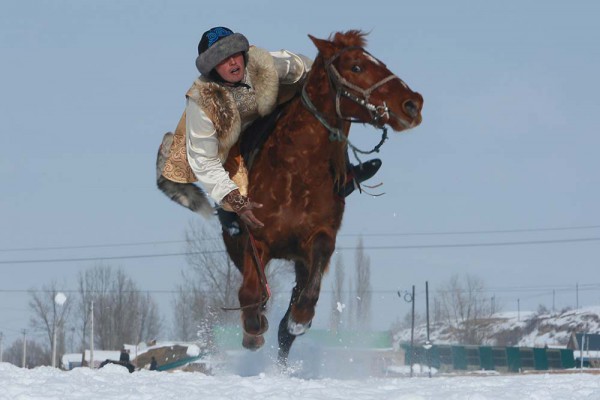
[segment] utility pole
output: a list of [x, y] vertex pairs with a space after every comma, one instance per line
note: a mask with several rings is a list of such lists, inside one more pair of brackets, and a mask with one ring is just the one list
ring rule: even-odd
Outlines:
[[552, 310], [554, 314], [555, 311], [555, 291], [553, 288], [552, 295]]
[[23, 341], [22, 360], [22, 368], [25, 368], [26, 366], [26, 330], [24, 329], [22, 331], [23, 337]]
[[57, 337], [57, 327], [56, 316], [54, 319], [53, 333], [52, 340], [52, 357], [51, 364], [52, 368], [56, 368], [56, 357]]
[[412, 311], [411, 332], [411, 352], [410, 377], [413, 377], [413, 373], [414, 355], [415, 355], [414, 348], [414, 332], [415, 310], [415, 287], [413, 284], [412, 289], [412, 294], [411, 298], [412, 304]]
[[430, 356], [429, 351], [432, 347], [430, 339], [430, 335], [429, 312], [429, 292], [428, 281], [426, 281], [426, 319], [427, 335], [426, 342], [424, 346], [424, 347], [426, 351], [426, 356], [428, 368], [428, 374], [430, 378], [432, 377], [431, 368]]
[[3, 345], [2, 347], [3, 341], [3, 332], [0, 332], [0, 364], [3, 360]]
[[576, 309], [579, 309], [579, 294], [578, 283], [576, 283]]
[[90, 362], [89, 366], [92, 370], [94, 367], [94, 315], [93, 308], [94, 304], [92, 299], [91, 304], [91, 308], [90, 313], [91, 317], [90, 348]]
[[63, 317], [62, 313], [57, 317], [58, 310], [62, 310], [62, 306], [63, 306], [66, 300], [66, 296], [61, 291], [55, 295], [54, 300], [55, 304], [54, 311], [55, 309], [54, 317], [53, 332], [52, 355], [52, 368], [56, 367], [57, 346], [57, 342], [58, 330], [60, 326], [63, 321]]
[[430, 338], [430, 334], [429, 315], [429, 296], [428, 281], [426, 281], [426, 326], [427, 332], [426, 330], [427, 338], [426, 340], [429, 342]]
[[518, 321], [520, 321], [520, 300], [518, 297], [517, 301], [518, 313]]

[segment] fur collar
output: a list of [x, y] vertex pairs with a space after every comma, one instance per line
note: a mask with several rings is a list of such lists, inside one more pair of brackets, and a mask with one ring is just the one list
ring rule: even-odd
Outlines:
[[[237, 141], [241, 132], [241, 118], [232, 95], [224, 86], [210, 81], [201, 75], [191, 87], [186, 96], [196, 102], [213, 122], [219, 139], [219, 155], [223, 163], [230, 149]], [[272, 56], [265, 50], [255, 47], [250, 47], [248, 54], [248, 61], [247, 70], [256, 95], [257, 110], [260, 116], [268, 115], [276, 107], [279, 85], [279, 80]]]

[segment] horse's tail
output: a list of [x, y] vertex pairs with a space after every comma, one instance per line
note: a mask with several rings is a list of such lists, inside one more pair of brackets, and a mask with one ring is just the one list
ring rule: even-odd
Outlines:
[[162, 192], [172, 200], [186, 208], [207, 218], [214, 214], [214, 210], [210, 202], [206, 193], [198, 186], [192, 183], [179, 183], [170, 180], [161, 175], [169, 155], [173, 139], [173, 134], [169, 132], [164, 135], [163, 140], [158, 152], [156, 161], [157, 185]]

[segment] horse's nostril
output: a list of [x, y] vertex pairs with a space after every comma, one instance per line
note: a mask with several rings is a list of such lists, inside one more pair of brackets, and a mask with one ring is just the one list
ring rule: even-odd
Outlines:
[[417, 105], [412, 100], [408, 100], [403, 103], [403, 108], [406, 113], [410, 116], [414, 118], [418, 116], [419, 110]]

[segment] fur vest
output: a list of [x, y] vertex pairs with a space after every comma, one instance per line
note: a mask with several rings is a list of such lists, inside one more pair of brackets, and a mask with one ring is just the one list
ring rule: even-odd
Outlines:
[[[186, 94], [188, 99], [197, 103], [214, 124], [219, 142], [219, 158], [224, 164], [231, 149], [237, 142], [241, 133], [243, 123], [249, 121], [243, 121], [233, 96], [228, 88], [208, 80], [201, 75], [193, 84]], [[265, 50], [251, 46], [248, 53], [248, 62], [246, 66], [255, 95], [258, 116], [265, 116], [272, 112], [278, 102], [279, 80], [272, 56]], [[197, 180], [187, 160], [186, 143], [186, 117], [184, 112], [174, 133], [172, 143], [167, 152], [163, 147], [162, 151], [168, 154], [162, 173], [165, 178], [178, 183], [191, 183]]]

